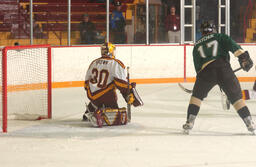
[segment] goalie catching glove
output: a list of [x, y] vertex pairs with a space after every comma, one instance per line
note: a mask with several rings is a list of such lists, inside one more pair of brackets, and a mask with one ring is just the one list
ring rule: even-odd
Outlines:
[[135, 86], [136, 88], [136, 84], [134, 81], [132, 84], [131, 82], [131, 86], [132, 88], [130, 90], [131, 93], [125, 98], [127, 103], [133, 105], [135, 107], [142, 106], [144, 104], [142, 100], [137, 92]]
[[247, 72], [252, 68], [253, 64], [253, 62], [249, 55], [249, 54], [246, 50], [245, 52], [238, 56], [238, 60], [242, 69]]

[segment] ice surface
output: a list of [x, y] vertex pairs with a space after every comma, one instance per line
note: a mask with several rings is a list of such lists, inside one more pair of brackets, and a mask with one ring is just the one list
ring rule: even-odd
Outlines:
[[[204, 166], [215, 167], [256, 167], [256, 136], [250, 135], [242, 121], [232, 107], [230, 111], [223, 111], [220, 99], [221, 97], [218, 88], [214, 88], [207, 98], [203, 103], [194, 127], [189, 135], [183, 135], [181, 127], [185, 121], [187, 106], [189, 101], [190, 95], [182, 91], [176, 83], [171, 84], [137, 85], [138, 91], [144, 101], [144, 106], [139, 108], [132, 108], [132, 122], [125, 126], [119, 126], [98, 128], [94, 128], [81, 120], [85, 108], [84, 103], [88, 101], [82, 88], [53, 89], [53, 120], [29, 121], [18, 121], [10, 120], [8, 123], [8, 134], [0, 133], [0, 166], [3, 167], [118, 167], [200, 167]], [[256, 114], [255, 108], [256, 104], [253, 100], [247, 102], [252, 114]], [[242, 83], [242, 88], [251, 89], [253, 83]], [[119, 95], [120, 107], [125, 106], [124, 100]], [[187, 84], [183, 83], [185, 87], [191, 89], [194, 84]]]

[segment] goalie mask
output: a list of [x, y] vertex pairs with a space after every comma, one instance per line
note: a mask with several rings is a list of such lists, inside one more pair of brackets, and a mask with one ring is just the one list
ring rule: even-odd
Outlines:
[[107, 56], [113, 58], [115, 58], [115, 47], [116, 49], [115, 45], [111, 44], [113, 43], [108, 42], [104, 43], [101, 47], [101, 55], [103, 56]]
[[215, 25], [214, 24], [207, 21], [206, 21], [202, 23], [200, 28], [201, 30], [202, 35], [204, 35], [210, 33], [215, 33], [216, 32], [215, 27]]

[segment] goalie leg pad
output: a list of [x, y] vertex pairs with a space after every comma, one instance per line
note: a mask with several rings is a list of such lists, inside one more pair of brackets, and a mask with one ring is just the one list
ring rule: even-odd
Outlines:
[[123, 125], [127, 124], [127, 112], [125, 107], [117, 109], [113, 109], [107, 108], [106, 109], [102, 111], [102, 113], [105, 124], [106, 125], [110, 126], [115, 125]]
[[97, 127], [108, 126], [119, 125], [123, 125], [127, 124], [127, 112], [125, 107], [123, 108], [115, 109], [107, 108], [103, 109], [99, 109], [90, 116], [89, 121], [91, 122], [92, 126]]
[[252, 90], [242, 90], [242, 96], [244, 97], [241, 97], [245, 100], [256, 99], [256, 91]]
[[242, 98], [243, 100], [247, 100], [250, 99], [249, 95], [249, 91], [247, 90], [242, 90]]
[[103, 125], [103, 120], [101, 115], [101, 111], [99, 110], [95, 111], [97, 112], [92, 113], [88, 113], [87, 115], [89, 122], [93, 125], [91, 126], [98, 127], [102, 127]]

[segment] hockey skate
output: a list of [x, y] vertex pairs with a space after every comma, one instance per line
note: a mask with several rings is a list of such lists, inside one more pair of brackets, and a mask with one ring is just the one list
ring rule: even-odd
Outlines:
[[87, 122], [88, 120], [87, 114], [89, 114], [85, 112], [83, 115], [82, 120], [83, 121]]
[[[90, 105], [91, 104], [94, 108], [94, 105], [92, 103], [89, 103], [89, 105], [85, 104], [86, 105], [86, 109], [85, 112], [82, 117], [82, 121], [88, 122], [89, 120], [90, 115], [91, 117], [91, 113], [93, 113], [93, 112], [92, 108], [91, 111], [88, 106]], [[96, 108], [97, 107], [95, 107], [95, 108]]]
[[193, 126], [194, 126], [194, 122], [196, 117], [195, 115], [190, 114], [188, 119], [184, 125], [183, 126], [183, 133], [185, 134], [189, 134], [190, 130], [192, 130]]
[[193, 123], [191, 123], [187, 121], [183, 126], [183, 133], [185, 134], [189, 134], [190, 131], [193, 127]]
[[86, 109], [85, 112], [82, 117], [82, 121], [88, 122], [88, 115], [89, 111], [88, 106], [89, 105], [85, 104], [86, 105]]
[[94, 112], [91, 112], [87, 109], [83, 115], [82, 117], [82, 121], [88, 122], [89, 121], [89, 117], [92, 115], [90, 114]]
[[244, 118], [244, 123], [245, 123], [248, 130], [249, 131], [254, 135], [256, 135], [256, 124], [254, 124], [254, 122], [252, 120], [251, 116], [247, 116], [249, 117]]

